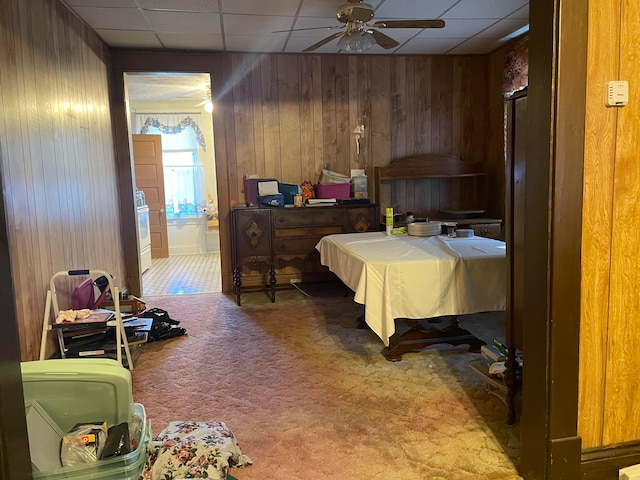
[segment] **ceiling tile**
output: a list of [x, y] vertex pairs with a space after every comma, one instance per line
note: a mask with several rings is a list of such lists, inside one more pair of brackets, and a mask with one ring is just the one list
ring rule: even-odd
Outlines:
[[[291, 32], [291, 36], [300, 36], [316, 38], [321, 38], [337, 32], [346, 27], [334, 18], [314, 17], [298, 17], [291, 28], [295, 30]], [[305, 30], [307, 29], [314, 29], [312, 30]]]
[[222, 12], [226, 14], [250, 14], [255, 15], [258, 10], [261, 15], [270, 15], [295, 16], [298, 9], [299, 0], [288, 0], [266, 1], [261, 2], [259, 9], [256, 9], [256, 0], [222, 0]]
[[504, 19], [495, 23], [495, 24], [478, 34], [478, 38], [502, 38], [507, 36], [526, 25], [529, 21], [525, 19]]
[[286, 37], [262, 36], [236, 35], [228, 35], [225, 36], [226, 40], [226, 51], [249, 52], [279, 52], [283, 50]]
[[74, 9], [93, 29], [122, 30], [151, 30], [138, 8], [114, 8], [92, 7], [77, 7]]
[[446, 19], [453, 18], [475, 18], [479, 19], [486, 18], [502, 18], [511, 14], [528, 4], [528, 0], [462, 0], [450, 10], [442, 17]]
[[[315, 38], [295, 37], [291, 37], [287, 42], [285, 49], [285, 52], [300, 52], [309, 47], [319, 40]], [[338, 53], [337, 40], [334, 40], [316, 49], [311, 53], [330, 53], [334, 54]]]
[[[223, 18], [225, 34], [254, 36], [259, 35], [269, 35], [275, 31], [291, 29], [293, 24], [294, 17], [271, 16], [224, 14]], [[275, 40], [278, 41], [281, 36], [280, 34]]]
[[221, 51], [224, 49], [223, 38], [221, 34], [205, 34], [207, 35], [197, 34], [165, 33], [160, 33], [159, 36], [165, 48], [181, 49], [212, 50]]
[[65, 0], [64, 3], [71, 7], [81, 6], [92, 7], [119, 8], [137, 8], [138, 6], [135, 0], [112, 0], [106, 3], [105, 0]]
[[384, 0], [376, 11], [374, 20], [393, 19], [428, 19], [437, 18], [454, 5], [459, 0], [432, 0], [428, 1], [422, 0], [402, 0], [402, 1]]
[[173, 11], [203, 12], [218, 13], [218, 8], [217, 1], [213, 0], [137, 0], [139, 6], [145, 9], [172, 10]]
[[529, 17], [529, 6], [527, 3], [527, 5], [518, 10], [512, 14], [508, 16], [508, 18], [512, 18], [525, 19], [528, 21]]
[[319, 29], [317, 30], [306, 30], [299, 32], [292, 32], [288, 35], [290, 39], [297, 38], [305, 39], [311, 43], [316, 42], [326, 37], [343, 32], [343, 29]]
[[449, 54], [460, 55], [475, 54], [486, 54], [495, 50], [506, 42], [495, 38], [477, 38], [472, 41], [467, 41], [459, 45], [446, 53]]
[[97, 30], [98, 35], [107, 43], [112, 47], [129, 48], [161, 48], [163, 46], [155, 33], [148, 31], [136, 31], [114, 30]]
[[403, 54], [430, 54], [432, 55], [443, 54], [450, 50], [465, 40], [464, 38], [458, 39], [451, 38], [445, 39], [439, 39], [435, 38], [431, 39], [423, 38], [415, 38], [408, 41], [397, 49], [394, 53]]
[[161, 33], [219, 34], [221, 33], [220, 18], [219, 14], [211, 13], [164, 12], [158, 11], [148, 11], [144, 13], [147, 16], [154, 31]]
[[299, 13], [299, 16], [319, 17], [330, 17], [337, 21], [336, 16], [337, 9], [347, 1], [345, 0], [303, 0]]

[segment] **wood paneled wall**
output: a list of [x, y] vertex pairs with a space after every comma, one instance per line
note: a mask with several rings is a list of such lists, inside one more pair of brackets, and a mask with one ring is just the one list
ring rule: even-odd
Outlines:
[[[3, 183], [22, 360], [32, 360], [38, 358], [46, 293], [50, 277], [57, 271], [82, 268], [103, 269], [116, 276], [116, 285], [121, 286], [125, 273], [122, 258], [120, 217], [107, 81], [108, 53], [99, 39], [56, 0], [4, 0], [0, 12], [0, 157], [3, 169]], [[67, 294], [63, 285], [61, 295]]]
[[[583, 266], [580, 341], [579, 433], [582, 437], [584, 448], [603, 446], [640, 439], [640, 418], [637, 414], [637, 404], [640, 397], [640, 377], [637, 372], [640, 361], [640, 295], [637, 288], [640, 282], [637, 254], [640, 249], [640, 163], [637, 156], [640, 149], [640, 111], [637, 101], [640, 96], [640, 70], [637, 53], [640, 49], [640, 6], [635, 0], [604, 0], [589, 3], [589, 43], [584, 174], [583, 237], [582, 244]], [[606, 108], [604, 102], [607, 81], [629, 80], [630, 104], [621, 108]]]
[[[220, 186], [221, 234], [223, 250], [229, 251], [225, 212], [233, 205], [244, 202], [242, 179], [247, 174], [274, 177], [283, 182], [297, 184], [305, 180], [316, 182], [323, 168], [348, 175], [351, 168], [365, 168], [371, 181], [374, 167], [387, 165], [392, 159], [419, 153], [444, 153], [458, 155], [463, 161], [487, 163], [488, 115], [487, 63], [485, 56], [404, 56], [252, 54], [228, 54], [220, 61], [222, 85], [212, 85], [217, 106], [214, 115], [217, 175]], [[225, 290], [231, 287], [231, 270], [228, 256], [222, 255], [223, 283]], [[362, 122], [365, 128], [358, 155], [353, 130]]]
[[[114, 84], [121, 84], [122, 73], [148, 71], [205, 72], [210, 74], [212, 83], [216, 168], [220, 214], [221, 256], [224, 291], [232, 290], [228, 222], [228, 212], [233, 205], [244, 203], [243, 178], [248, 174], [277, 178], [283, 182], [297, 184], [305, 180], [316, 182], [323, 167], [347, 175], [352, 168], [365, 168], [372, 179], [372, 167], [385, 165], [395, 158], [421, 153], [445, 153], [457, 155], [464, 161], [503, 163], [503, 155], [496, 159], [487, 159], [487, 146], [490, 127], [488, 120], [487, 56], [408, 56], [277, 54], [218, 54], [117, 50], [113, 52]], [[117, 113], [115, 120], [118, 149], [127, 144], [125, 115]], [[358, 155], [353, 131], [358, 124], [364, 124], [365, 130]], [[115, 92], [114, 111], [125, 112], [124, 93]], [[117, 154], [122, 170], [130, 163], [126, 148]], [[502, 206], [502, 199], [494, 203]]]
[[[347, 175], [351, 168], [365, 168], [372, 176], [372, 167], [388, 164], [391, 159], [419, 153], [448, 153], [457, 155], [464, 161], [486, 161], [487, 129], [487, 70], [485, 57], [477, 56], [464, 57], [321, 55], [254, 55], [232, 54], [225, 57], [223, 77], [224, 85], [214, 85], [217, 100], [225, 108], [225, 123], [222, 135], [220, 125], [214, 125], [217, 140], [226, 143], [226, 159], [215, 158], [227, 165], [227, 175], [231, 179], [229, 197], [230, 205], [243, 202], [242, 179], [246, 173], [273, 176], [284, 182], [297, 183], [307, 179], [316, 182], [323, 167]], [[360, 122], [366, 126], [358, 155], [353, 130]]]

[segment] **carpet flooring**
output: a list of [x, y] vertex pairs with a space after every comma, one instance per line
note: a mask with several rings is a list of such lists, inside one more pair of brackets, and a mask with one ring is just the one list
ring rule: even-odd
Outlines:
[[[186, 336], [145, 345], [132, 373], [134, 400], [145, 405], [154, 435], [173, 420], [223, 421], [233, 430], [244, 453], [253, 459], [254, 465], [230, 472], [239, 480], [300, 479], [435, 480], [518, 480], [519, 426], [506, 424], [506, 406], [495, 396], [488, 394], [481, 379], [469, 369], [469, 361], [479, 358], [479, 354], [469, 353], [465, 346], [433, 346], [421, 352], [405, 354], [401, 362], [387, 362], [381, 354], [382, 342], [368, 329], [356, 329], [356, 319], [364, 310], [340, 289], [312, 292], [293, 289], [279, 292], [273, 305], [262, 291], [243, 294], [241, 308], [236, 305], [235, 298], [221, 293], [144, 297], [148, 307], [162, 307], [188, 331]], [[504, 333], [504, 313], [486, 313], [465, 317], [460, 324], [487, 342]]]

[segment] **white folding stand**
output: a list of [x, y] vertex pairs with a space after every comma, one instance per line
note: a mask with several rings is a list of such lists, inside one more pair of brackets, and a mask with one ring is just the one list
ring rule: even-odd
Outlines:
[[[56, 292], [55, 279], [61, 276], [70, 276], [87, 275], [95, 278], [101, 276], [107, 277], [114, 304], [115, 318], [106, 323], [106, 327], [115, 327], [116, 349], [117, 361], [122, 364], [122, 348], [124, 347], [129, 370], [133, 370], [133, 363], [125, 330], [123, 326], [118, 288], [113, 286], [111, 275], [105, 271], [99, 270], [88, 270], [78, 270], [60, 271], [51, 276], [49, 289], [47, 293], [40, 350], [40, 360], [45, 360], [47, 333], [53, 329], [51, 323], [51, 313], [53, 313], [54, 322], [59, 313], [59, 309]], [[57, 329], [61, 357], [66, 359], [62, 329]]]

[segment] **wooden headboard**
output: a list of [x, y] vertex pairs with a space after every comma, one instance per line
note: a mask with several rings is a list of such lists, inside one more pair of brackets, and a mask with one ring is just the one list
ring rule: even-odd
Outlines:
[[464, 210], [473, 209], [482, 210], [486, 208], [485, 173], [484, 164], [463, 162], [456, 156], [443, 154], [422, 154], [395, 159], [387, 167], [374, 167], [373, 197], [382, 210], [389, 205], [401, 213], [412, 210], [416, 215], [435, 217], [440, 210]]

